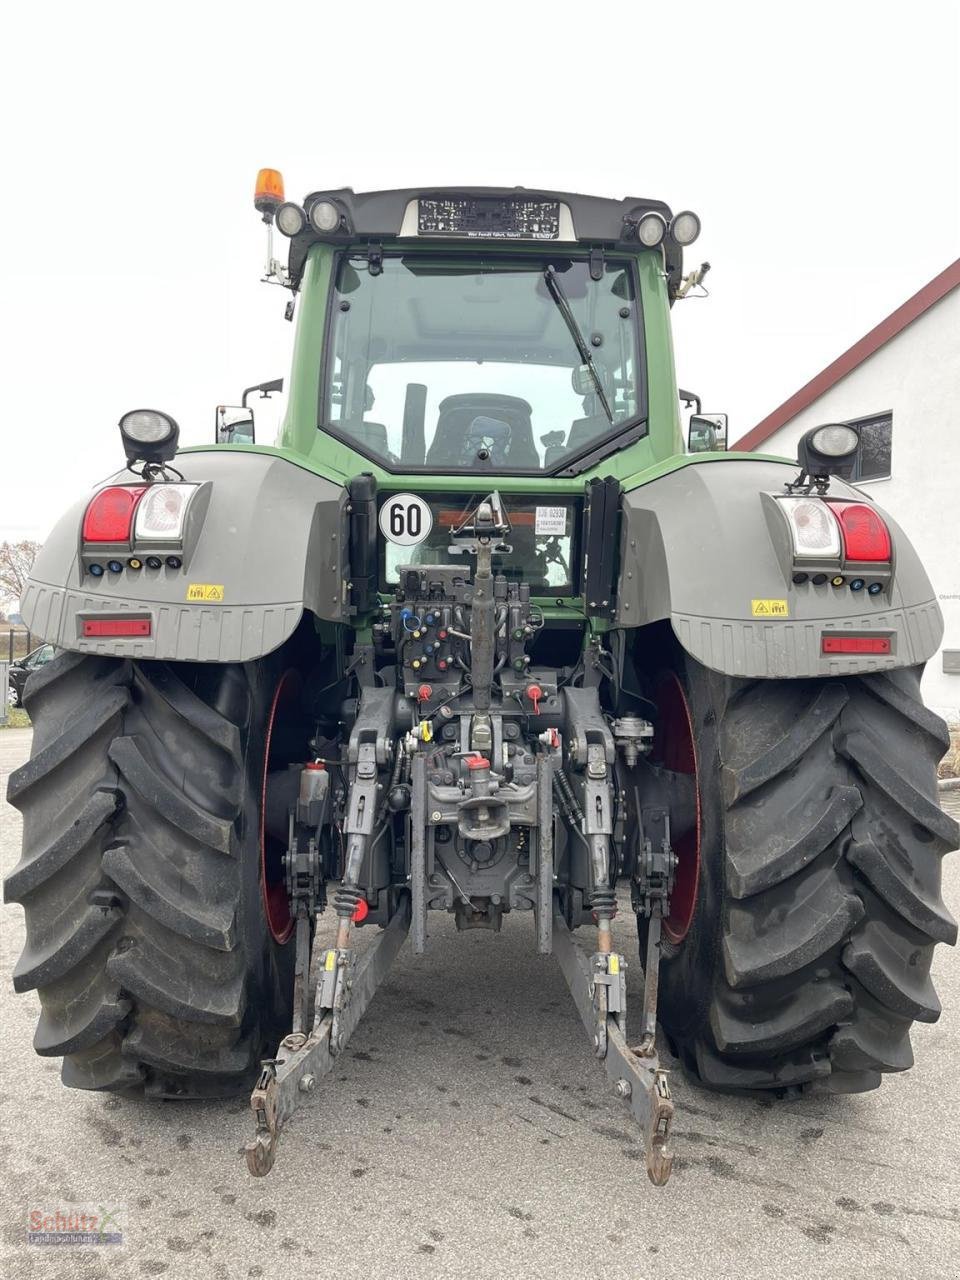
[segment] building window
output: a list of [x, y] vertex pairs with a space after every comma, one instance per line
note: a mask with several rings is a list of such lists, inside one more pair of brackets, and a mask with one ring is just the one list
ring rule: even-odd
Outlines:
[[853, 476], [853, 481], [869, 481], [889, 478], [891, 474], [892, 444], [892, 412], [887, 412], [863, 418], [851, 420], [846, 424], [858, 431], [861, 443], [857, 466]]

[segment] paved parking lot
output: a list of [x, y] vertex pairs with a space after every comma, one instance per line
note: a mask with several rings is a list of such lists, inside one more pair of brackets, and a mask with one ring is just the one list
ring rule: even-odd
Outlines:
[[[917, 1067], [872, 1094], [781, 1103], [712, 1096], [675, 1077], [675, 1175], [664, 1190], [648, 1184], [631, 1120], [594, 1063], [556, 963], [533, 954], [529, 920], [507, 920], [502, 934], [456, 933], [442, 920], [427, 956], [416, 962], [407, 946], [345, 1054], [343, 1065], [288, 1128], [276, 1168], [266, 1180], [250, 1179], [237, 1151], [251, 1130], [246, 1102], [207, 1104], [140, 1103], [61, 1089], [57, 1062], [37, 1058], [30, 1047], [38, 1005], [35, 995], [13, 996], [8, 977], [22, 945], [22, 909], [4, 907], [0, 985], [3, 1034], [0, 1159], [3, 1275], [13, 1278], [169, 1276], [233, 1280], [296, 1271], [308, 1277], [585, 1277], [606, 1280], [769, 1277], [947, 1278], [960, 1272], [960, 966], [955, 952], [939, 947], [933, 974], [946, 1012], [939, 1023], [914, 1031]], [[126, 1205], [126, 1246], [65, 1252], [25, 1244], [27, 1211], [65, 1202]], [[0, 731], [0, 782], [28, 754], [29, 730]], [[19, 815], [4, 805], [0, 841], [4, 872], [19, 856]], [[960, 856], [946, 862], [947, 903], [960, 915]], [[631, 923], [620, 923], [622, 950], [636, 951]], [[947, 797], [960, 812], [960, 791]]]

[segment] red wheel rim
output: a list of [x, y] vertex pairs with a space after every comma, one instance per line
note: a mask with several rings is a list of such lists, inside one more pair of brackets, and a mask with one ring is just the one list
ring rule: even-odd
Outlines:
[[294, 923], [290, 913], [282, 863], [286, 847], [266, 830], [266, 802], [268, 779], [271, 770], [278, 762], [274, 760], [274, 729], [278, 714], [297, 700], [302, 683], [298, 672], [291, 669], [283, 673], [275, 689], [268, 716], [265, 739], [259, 827], [260, 845], [260, 872], [261, 892], [265, 915], [271, 935], [277, 943], [285, 943], [292, 934]]
[[659, 713], [654, 742], [654, 758], [667, 769], [691, 775], [697, 780], [696, 799], [696, 822], [693, 828], [673, 844], [678, 860], [669, 916], [663, 921], [663, 933], [671, 943], [678, 944], [686, 937], [695, 916], [700, 874], [701, 808], [697, 758], [691, 713], [684, 689], [676, 673], [668, 672], [658, 680], [656, 699]]

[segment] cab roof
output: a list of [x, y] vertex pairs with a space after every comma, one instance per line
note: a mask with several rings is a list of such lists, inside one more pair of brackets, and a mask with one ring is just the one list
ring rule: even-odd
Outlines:
[[[658, 212], [669, 225], [673, 213], [667, 203], [642, 197], [616, 199], [520, 187], [420, 187], [357, 194], [350, 188], [311, 192], [302, 203], [307, 212], [318, 201], [330, 201], [341, 211], [341, 225], [332, 233], [317, 233], [308, 220], [304, 231], [290, 239], [289, 274], [294, 289], [299, 286], [309, 250], [314, 243], [378, 246], [453, 243], [461, 249], [488, 252], [493, 245], [523, 243], [534, 249], [577, 246], [581, 250], [616, 248], [635, 252], [642, 247], [636, 237], [636, 222], [644, 213]], [[682, 278], [682, 249], [667, 235], [664, 239], [665, 262], [671, 296]], [[427, 215], [438, 210], [453, 211], [460, 230]]]

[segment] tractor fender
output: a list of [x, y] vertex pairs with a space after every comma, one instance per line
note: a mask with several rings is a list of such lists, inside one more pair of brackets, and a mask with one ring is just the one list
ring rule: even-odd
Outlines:
[[[279, 647], [294, 632], [306, 607], [322, 620], [337, 621], [347, 615], [346, 490], [282, 457], [251, 452], [213, 449], [179, 454], [174, 463], [186, 481], [203, 485], [210, 500], [191, 504], [203, 508], [184, 549], [182, 568], [130, 569], [96, 578], [83, 571], [80, 553], [82, 520], [92, 492], [72, 506], [57, 523], [37, 557], [20, 606], [24, 620], [34, 634], [66, 650], [172, 661], [231, 662], [252, 660]], [[83, 621], [99, 614], [115, 617], [131, 613], [151, 618], [151, 635], [137, 638], [83, 638]], [[105, 480], [104, 485], [137, 483], [128, 470]], [[198, 587], [215, 588], [198, 593], [208, 598], [194, 602]]]
[[[821, 677], [883, 670], [923, 663], [939, 649], [944, 623], [930, 582], [913, 546], [893, 519], [878, 508], [890, 531], [893, 547], [893, 573], [886, 588], [876, 596], [827, 583], [794, 585], [787, 529], [770, 495], [783, 494], [785, 484], [796, 477], [797, 465], [746, 457], [687, 464], [623, 494], [617, 625], [628, 629], [668, 619], [682, 647], [705, 666], [728, 675], [751, 678]], [[822, 631], [890, 632], [890, 655], [822, 655]], [[829, 496], [871, 502], [867, 494], [835, 479], [830, 483]]]

